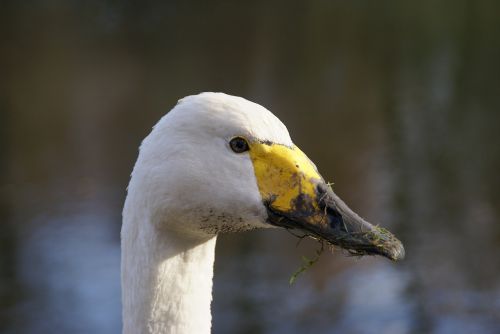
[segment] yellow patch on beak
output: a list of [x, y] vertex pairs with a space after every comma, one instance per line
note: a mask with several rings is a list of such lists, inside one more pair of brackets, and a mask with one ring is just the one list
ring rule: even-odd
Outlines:
[[[283, 212], [293, 211], [294, 207], [294, 202], [300, 195], [304, 195], [308, 196], [312, 199], [316, 198], [316, 184], [313, 180], [320, 181], [322, 178], [312, 163], [304, 153], [297, 146], [289, 147], [282, 145], [270, 143], [254, 142], [250, 144], [250, 156], [253, 164], [258, 186], [261, 195], [263, 199], [272, 201], [272, 206], [276, 209]], [[315, 201], [313, 201], [315, 209], [318, 209]]]
[[251, 142], [249, 152], [261, 196], [268, 211], [268, 222], [273, 225], [293, 229], [297, 229], [317, 239], [325, 240], [331, 244], [337, 245], [356, 255], [375, 254], [381, 255], [395, 261], [404, 258], [404, 249], [401, 243], [388, 231], [379, 227], [373, 226], [354, 213], [333, 191], [317, 171], [315, 166], [299, 148], [264, 142]]

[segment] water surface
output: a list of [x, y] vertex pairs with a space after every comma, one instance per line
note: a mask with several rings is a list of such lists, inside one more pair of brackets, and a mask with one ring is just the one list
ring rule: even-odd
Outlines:
[[245, 2], [208, 3], [164, 1], [74, 1], [4, 2], [0, 8], [1, 45], [0, 114], [0, 327], [1, 333], [119, 333], [121, 329], [119, 270], [119, 231], [125, 190], [140, 142], [155, 122], [183, 96], [204, 91], [222, 91], [251, 99], [273, 111], [287, 126], [295, 142], [314, 160], [327, 180], [334, 182], [335, 191], [361, 215], [394, 231], [406, 245], [407, 260], [397, 264], [378, 258], [354, 259], [338, 251], [325, 255], [290, 288], [288, 278], [301, 265], [301, 255], [313, 256], [318, 245], [305, 241], [297, 246], [297, 239], [284, 231], [262, 231], [220, 236], [217, 247], [213, 311], [214, 333], [497, 333], [500, 326], [500, 177], [500, 61], [500, 4], [486, 1], [421, 1], [413, 4], [384, 1]]

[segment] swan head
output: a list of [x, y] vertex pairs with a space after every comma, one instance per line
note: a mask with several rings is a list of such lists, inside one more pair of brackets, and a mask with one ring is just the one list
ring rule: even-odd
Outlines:
[[217, 233], [243, 231], [258, 228], [279, 227], [296, 230], [346, 249], [353, 254], [378, 254], [397, 261], [405, 256], [402, 244], [388, 231], [371, 225], [354, 213], [335, 194], [319, 173], [316, 167], [298, 147], [294, 145], [286, 128], [280, 120], [264, 107], [239, 97], [218, 93], [202, 93], [181, 99], [175, 107], [159, 121], [141, 145], [139, 157], [133, 172], [127, 200], [135, 203], [134, 214], [140, 211], [156, 228], [175, 231], [198, 238], [210, 237]]

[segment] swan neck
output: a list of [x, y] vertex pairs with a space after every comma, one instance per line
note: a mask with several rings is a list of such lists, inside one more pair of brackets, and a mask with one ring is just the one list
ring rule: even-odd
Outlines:
[[216, 237], [202, 238], [188, 236], [178, 232], [159, 230], [151, 224], [141, 224], [141, 230], [134, 231], [134, 224], [128, 224], [124, 222], [122, 229], [122, 291], [124, 334], [146, 333], [150, 334], [169, 333], [177, 334], [190, 333], [210, 333], [211, 327], [211, 310], [213, 269]]

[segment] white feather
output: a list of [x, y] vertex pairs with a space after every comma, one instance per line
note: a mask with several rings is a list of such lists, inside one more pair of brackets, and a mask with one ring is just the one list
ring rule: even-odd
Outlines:
[[247, 154], [234, 154], [227, 143], [233, 136], [241, 136], [280, 143], [290, 146], [292, 142], [285, 126], [270, 112], [261, 106], [241, 98], [219, 93], [202, 93], [181, 99], [175, 107], [159, 121], [141, 145], [138, 159], [133, 171], [123, 212], [122, 241], [122, 293], [124, 333], [209, 333], [211, 326], [210, 304], [212, 297], [212, 283], [216, 233], [220, 231], [236, 231], [270, 226], [265, 223], [267, 215], [259, 193], [252, 164]]

